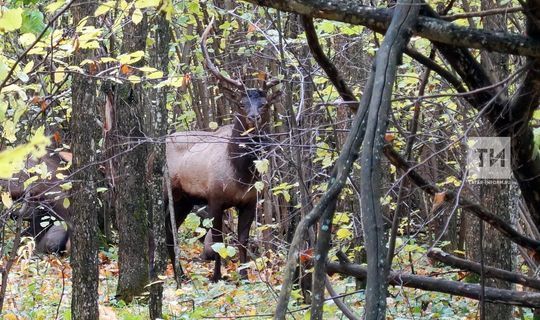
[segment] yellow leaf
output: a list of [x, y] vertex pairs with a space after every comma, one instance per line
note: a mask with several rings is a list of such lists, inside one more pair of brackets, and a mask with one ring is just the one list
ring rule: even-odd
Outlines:
[[29, 185], [38, 180], [39, 177], [37, 176], [33, 176], [29, 178], [23, 183], [23, 188], [26, 189], [27, 189]]
[[64, 198], [63, 205], [63, 207], [67, 209], [70, 205], [70, 201], [69, 198]]
[[141, 60], [142, 57], [144, 57], [144, 52], [140, 50], [132, 53], [126, 54], [122, 54], [117, 57], [118, 61], [122, 64], [131, 64]]
[[10, 142], [15, 142], [17, 139], [15, 135], [16, 131], [16, 126], [14, 122], [10, 120], [8, 120], [3, 123], [3, 129], [2, 136]]
[[264, 183], [262, 181], [258, 181], [254, 183], [254, 185], [255, 189], [259, 192], [262, 192], [264, 188]]
[[23, 8], [16, 8], [14, 9], [8, 9], [0, 13], [0, 31], [2, 33], [16, 30], [20, 28], [22, 24], [22, 18]]
[[96, 17], [101, 15], [105, 14], [112, 9], [114, 5], [114, 1], [109, 1], [105, 3], [100, 5], [96, 10], [94, 14]]
[[135, 9], [132, 15], [132, 20], [135, 25], [137, 25], [141, 22], [143, 18], [143, 14], [141, 10], [138, 8], [136, 9]]
[[29, 154], [31, 154], [38, 158], [42, 156], [46, 153], [45, 147], [50, 144], [50, 140], [44, 134], [44, 127], [40, 127], [36, 132], [36, 133], [29, 143], [18, 146], [18, 147], [0, 152], [0, 178], [6, 179], [11, 177], [13, 173], [20, 171], [23, 167], [23, 163], [27, 158]]
[[67, 1], [63, 0], [59, 0], [59, 1], [54, 2], [46, 6], [46, 11], [49, 13], [51, 13], [57, 10], [62, 7], [65, 3]]
[[66, 69], [63, 67], [58, 67], [55, 73], [54, 74], [54, 83], [58, 83], [62, 82], [65, 76], [65, 73], [63, 71]]
[[128, 77], [128, 80], [132, 83], [137, 84], [135, 83], [139, 83], [141, 82], [141, 78], [137, 76], [133, 75], [132, 75]]
[[30, 45], [36, 40], [36, 36], [32, 33], [26, 33], [22, 35], [21, 35], [18, 40], [21, 45], [26, 47]]
[[34, 61], [29, 61], [29, 63], [27, 63], [23, 69], [23, 72], [27, 74], [31, 72], [34, 66]]
[[336, 234], [338, 239], [344, 239], [352, 237], [352, 235], [351, 231], [345, 228], [342, 228], [338, 230]]
[[253, 161], [255, 165], [256, 170], [260, 173], [263, 174], [267, 172], [269, 167], [269, 160], [267, 159], [263, 159], [261, 160], [255, 160]]
[[61, 183], [60, 188], [65, 191], [72, 189], [72, 183], [70, 182], [62, 184]]
[[157, 69], [152, 67], [146, 66], [139, 68], [140, 71], [145, 72], [153, 72], [158, 71]]
[[209, 128], [212, 130], [216, 130], [218, 127], [218, 123], [213, 121], [209, 123]]
[[157, 7], [160, 3], [161, 0], [139, 0], [135, 1], [135, 7], [139, 9], [151, 7]]
[[336, 212], [333, 219], [333, 224], [345, 224], [349, 222], [351, 220], [346, 212]]
[[2, 204], [3, 202], [4, 207], [8, 209], [12, 207], [13, 203], [13, 201], [11, 197], [9, 192], [3, 192], [1, 196]]
[[164, 73], [161, 71], [158, 71], [151, 73], [147, 75], [147, 79], [158, 79], [163, 77]]
[[15, 314], [11, 313], [7, 313], [9, 314], [5, 314], [3, 317], [4, 320], [18, 320], [18, 318]]

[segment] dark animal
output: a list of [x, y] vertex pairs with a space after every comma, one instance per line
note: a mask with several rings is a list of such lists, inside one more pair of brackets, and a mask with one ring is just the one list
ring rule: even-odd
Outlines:
[[37, 235], [36, 238], [37, 246], [36, 248], [38, 252], [47, 254], [51, 253], [60, 254], [69, 254], [71, 245], [70, 246], [70, 241], [68, 229], [62, 224], [56, 225], [56, 224], [45, 230], [43, 235]]
[[[69, 219], [69, 209], [65, 208], [63, 204], [64, 200], [67, 196], [66, 192], [60, 188], [62, 181], [58, 176], [59, 172], [66, 174], [66, 166], [71, 157], [70, 153], [50, 153], [39, 159], [29, 157], [25, 164], [25, 168], [8, 180], [0, 180], [0, 187], [3, 192], [7, 191], [15, 202], [22, 202], [23, 204], [20, 210], [12, 214], [12, 218], [21, 218], [28, 223], [28, 227], [23, 231], [23, 235], [35, 237], [38, 250], [44, 253], [61, 253], [65, 251], [69, 240], [69, 233], [63, 226], [54, 224], [58, 221]], [[23, 186], [27, 180], [36, 175], [40, 178], [26, 187]], [[35, 173], [29, 173], [30, 168], [34, 168]]]
[[[257, 200], [257, 193], [252, 185], [256, 179], [256, 172], [253, 161], [257, 159], [256, 150], [261, 148], [261, 143], [264, 138], [269, 120], [269, 106], [280, 93], [276, 92], [268, 99], [266, 94], [269, 89], [279, 82], [274, 79], [266, 82], [263, 90], [246, 88], [242, 82], [228, 78], [221, 74], [210, 60], [205, 42], [212, 26], [213, 20], [203, 33], [201, 44], [207, 67], [220, 81], [230, 84], [237, 89], [236, 102], [238, 106], [235, 116], [234, 124], [221, 127], [215, 132], [192, 131], [175, 133], [168, 138], [166, 146], [166, 155], [170, 178], [176, 223], [179, 227], [195, 205], [207, 204], [207, 211], [213, 219], [213, 226], [211, 232], [212, 243], [223, 242], [223, 211], [231, 207], [238, 208], [238, 225], [239, 259], [243, 264], [247, 261], [246, 247], [248, 240], [250, 228], [255, 216]], [[221, 279], [221, 260], [218, 254], [208, 249], [210, 240], [207, 236], [204, 255], [215, 259], [215, 266], [212, 281]], [[176, 259], [173, 244], [173, 231], [170, 219], [166, 218], [166, 239], [171, 260]], [[181, 273], [183, 270], [174, 270]]]

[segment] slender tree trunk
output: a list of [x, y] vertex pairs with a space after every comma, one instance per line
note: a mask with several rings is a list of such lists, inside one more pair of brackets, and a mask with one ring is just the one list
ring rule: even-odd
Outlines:
[[[145, 109], [149, 120], [146, 126], [146, 132], [155, 139], [148, 149], [150, 154], [149, 158], [154, 160], [148, 165], [150, 181], [149, 180], [148, 204], [151, 227], [151, 245], [150, 249], [151, 261], [150, 278], [154, 284], [150, 288], [150, 296], [149, 311], [151, 319], [162, 318], [162, 299], [163, 287], [158, 277], [166, 270], [167, 262], [165, 235], [165, 211], [163, 197], [163, 168], [165, 164], [165, 145], [161, 140], [167, 133], [167, 112], [166, 108], [167, 94], [165, 87], [150, 90], [148, 105], [152, 107]], [[150, 65], [165, 72], [167, 71], [169, 59], [168, 50], [171, 39], [169, 24], [164, 15], [160, 14], [156, 18], [157, 27], [154, 35], [155, 42], [151, 50]]]
[[[117, 181], [116, 214], [119, 236], [119, 278], [117, 290], [117, 296], [124, 301], [129, 302], [144, 291], [149, 279], [148, 272], [148, 242], [147, 187], [146, 170], [148, 155], [145, 142], [144, 125], [146, 121], [143, 88], [142, 84], [132, 84], [128, 82], [116, 87], [116, 139], [118, 146], [116, 168], [118, 174]], [[145, 51], [147, 34], [147, 21], [146, 15], [140, 23], [135, 25], [132, 21], [126, 22], [123, 31], [123, 41], [121, 52], [130, 53], [141, 50]], [[140, 66], [145, 63], [141, 60], [136, 64]]]
[[[95, 166], [88, 166], [96, 162], [98, 144], [101, 134], [101, 129], [98, 124], [97, 86], [95, 80], [88, 76], [80, 74], [73, 74], [72, 81], [72, 111], [71, 126], [74, 176], [71, 215], [71, 226], [72, 251], [71, 255], [72, 277], [72, 300], [71, 305], [72, 319], [98, 319], [98, 230], [97, 211], [100, 210], [97, 199], [96, 190], [96, 182], [99, 177]], [[92, 18], [97, 5], [95, 2], [83, 2], [73, 6], [72, 11], [75, 26], [84, 18], [88, 18], [87, 25], [91, 25], [95, 22]], [[77, 65], [86, 58], [94, 59], [94, 51], [79, 49], [75, 54], [73, 65]]]

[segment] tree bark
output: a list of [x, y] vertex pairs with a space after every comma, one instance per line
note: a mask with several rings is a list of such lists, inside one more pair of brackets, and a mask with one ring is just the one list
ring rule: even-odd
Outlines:
[[361, 208], [368, 268], [366, 290], [365, 318], [369, 320], [380, 320], [385, 319], [388, 264], [387, 259], [384, 224], [382, 218], [383, 214], [380, 201], [382, 196], [380, 178], [381, 174], [380, 161], [382, 153], [383, 140], [388, 123], [388, 117], [391, 106], [392, 87], [396, 77], [397, 65], [412, 33], [412, 28], [415, 24], [419, 13], [419, 6], [417, 1], [398, 1], [398, 2], [390, 25], [375, 59], [374, 82], [370, 99], [366, 129], [361, 157]]
[[[148, 148], [150, 156], [147, 170], [151, 170], [147, 175], [150, 179], [148, 196], [149, 220], [151, 224], [150, 233], [151, 237], [150, 258], [150, 276], [153, 284], [150, 288], [150, 296], [149, 311], [151, 319], [162, 318], [162, 300], [163, 286], [158, 276], [163, 274], [167, 266], [167, 258], [165, 234], [165, 211], [163, 197], [163, 171], [165, 163], [165, 145], [162, 140], [167, 133], [167, 112], [166, 108], [167, 96], [166, 87], [151, 89], [147, 101], [150, 108], [146, 108], [146, 116], [149, 120], [146, 124], [146, 131], [149, 136], [154, 137], [154, 141]], [[154, 36], [155, 42], [151, 49], [150, 65], [167, 73], [169, 60], [168, 53], [171, 36], [169, 23], [162, 12], [155, 19], [156, 27]]]
[[[500, 236], [498, 231], [490, 225], [485, 224], [481, 226], [484, 222], [474, 217], [466, 216], [465, 252], [468, 259], [479, 262], [483, 265], [487, 265], [506, 270], [512, 270], [512, 248], [510, 240]], [[511, 225], [510, 209], [515, 198], [511, 196], [511, 184], [482, 184], [472, 187], [476, 194], [481, 195], [484, 205], [506, 223]], [[498, 53], [489, 53], [484, 50], [481, 54], [481, 65], [488, 73], [494, 84], [508, 76], [508, 56]], [[489, 315], [489, 319], [498, 320], [512, 319], [512, 307], [507, 305], [486, 303], [480, 309], [482, 314]], [[506, 18], [502, 15], [485, 17], [483, 20], [484, 30], [506, 31]], [[501, 289], [511, 289], [510, 283], [496, 279], [489, 278], [485, 279], [483, 267], [480, 274], [480, 284]], [[490, 125], [484, 121], [479, 130], [479, 135], [487, 137], [496, 135]], [[483, 10], [490, 9], [496, 7], [496, 0], [481, 0], [481, 6]], [[506, 90], [502, 89], [502, 94], [506, 97]], [[481, 233], [483, 239], [478, 238]]]
[[[147, 190], [146, 168], [148, 156], [144, 131], [146, 120], [143, 90], [142, 83], [132, 84], [128, 82], [117, 86], [115, 95], [117, 112], [115, 138], [118, 146], [116, 164], [117, 180], [116, 215], [119, 234], [119, 277], [117, 291], [117, 296], [126, 302], [130, 303], [134, 296], [142, 293], [149, 279], [148, 260], [148, 241]], [[126, 22], [123, 29], [123, 41], [121, 52], [130, 53], [140, 50], [144, 51], [146, 47], [147, 29], [147, 20], [146, 16], [136, 25], [131, 21]], [[142, 60], [136, 64], [140, 66], [144, 64]]]
[[[72, 249], [71, 256], [72, 278], [72, 300], [71, 305], [72, 319], [98, 319], [98, 282], [98, 229], [97, 212], [99, 208], [96, 191], [96, 183], [99, 178], [96, 165], [98, 144], [101, 137], [101, 129], [98, 123], [99, 114], [97, 99], [97, 88], [96, 81], [88, 75], [74, 73], [72, 79], [72, 116], [70, 124], [72, 137], [73, 162], [72, 167], [75, 173], [73, 181], [73, 193], [71, 209], [71, 233]], [[72, 7], [72, 11], [75, 27], [83, 18], [88, 18], [87, 25], [93, 25], [94, 21], [92, 17], [97, 6], [96, 2], [84, 2]], [[80, 49], [75, 53], [73, 66], [86, 59], [95, 59], [94, 51]]]

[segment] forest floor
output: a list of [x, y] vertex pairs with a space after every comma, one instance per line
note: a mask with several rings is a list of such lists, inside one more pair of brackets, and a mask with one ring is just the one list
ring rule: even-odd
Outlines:
[[[212, 284], [208, 279], [212, 272], [213, 262], [205, 262], [195, 259], [191, 262], [185, 259], [181, 261], [190, 278], [177, 290], [170, 266], [164, 278], [164, 319], [269, 319], [274, 311], [279, 290], [284, 256], [271, 252], [266, 252], [263, 257], [252, 263], [249, 272], [248, 280], [239, 280], [235, 262], [229, 261], [226, 265], [224, 276], [227, 280]], [[20, 258], [10, 273], [3, 315], [3, 319], [70, 319], [71, 271], [68, 258], [60, 258], [53, 256], [36, 257], [28, 254], [23, 247]], [[387, 319], [477, 319], [477, 303], [472, 300], [434, 293], [402, 288], [392, 288], [388, 301]], [[115, 294], [118, 274], [117, 255], [115, 251], [100, 252], [100, 280], [99, 293], [100, 319], [121, 319], [125, 320], [148, 319], [147, 303], [144, 295], [128, 305], [115, 299]], [[336, 275], [333, 279], [335, 291], [342, 293], [351, 293], [344, 296], [345, 301], [357, 314], [361, 314], [364, 297], [363, 291], [356, 291], [353, 279], [340, 279]], [[309, 319], [309, 306], [305, 305], [299, 291], [294, 291], [291, 300], [292, 319]], [[336, 305], [329, 299], [325, 306], [325, 319], [344, 319]], [[197, 243], [182, 245], [183, 257], [198, 257], [202, 247]], [[516, 319], [532, 319], [531, 311], [515, 309]], [[255, 264], [265, 265], [257, 271]]]

